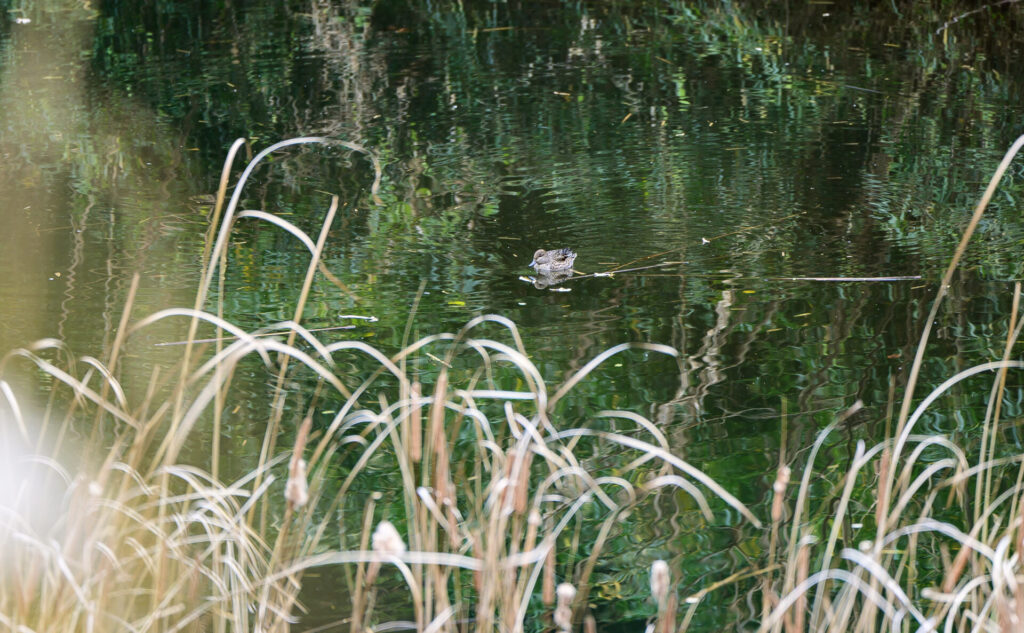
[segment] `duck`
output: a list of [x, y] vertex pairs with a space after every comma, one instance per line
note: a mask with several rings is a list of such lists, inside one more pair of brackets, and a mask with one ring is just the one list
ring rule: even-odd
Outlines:
[[536, 272], [542, 274], [548, 274], [561, 272], [572, 271], [573, 267], [573, 263], [577, 255], [574, 251], [568, 248], [561, 248], [559, 249], [549, 250], [539, 249], [534, 253], [533, 258], [529, 266], [535, 268]]

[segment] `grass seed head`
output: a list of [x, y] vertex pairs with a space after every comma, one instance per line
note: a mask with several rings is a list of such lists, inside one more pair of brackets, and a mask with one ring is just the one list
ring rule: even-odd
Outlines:
[[378, 525], [372, 537], [372, 546], [374, 551], [380, 554], [389, 555], [399, 555], [405, 552], [406, 548], [405, 544], [395, 527], [389, 521], [381, 521]]
[[558, 585], [556, 590], [557, 604], [554, 614], [554, 625], [561, 631], [571, 631], [572, 627], [572, 603], [577, 593], [577, 589], [571, 584], [567, 583], [563, 583]]
[[657, 560], [652, 563], [650, 582], [652, 595], [657, 603], [661, 606], [666, 601], [671, 583], [671, 576], [668, 565], [664, 560]]

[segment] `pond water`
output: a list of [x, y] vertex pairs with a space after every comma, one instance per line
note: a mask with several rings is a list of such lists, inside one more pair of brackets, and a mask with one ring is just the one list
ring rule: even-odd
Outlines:
[[[144, 3], [107, 3], [95, 13], [53, 1], [16, 15], [0, 27], [3, 191], [8, 219], [0, 240], [0, 350], [55, 336], [77, 353], [101, 356], [109, 349], [133, 273], [142, 274], [134, 315], [193, 303], [212, 200], [226, 153], [235, 137], [248, 137], [253, 153], [285, 138], [317, 133], [356, 142], [377, 154], [384, 169], [379, 205], [367, 195], [373, 172], [361, 155], [337, 149], [286, 149], [254, 174], [242, 206], [282, 215], [315, 237], [334, 193], [343, 201], [325, 250], [325, 263], [352, 293], [318, 280], [304, 321], [308, 327], [355, 326], [322, 333], [326, 341], [359, 337], [393, 354], [406, 338], [457, 330], [476, 314], [499, 314], [516, 322], [531, 356], [552, 386], [607, 348], [623, 342], [664, 343], [681, 351], [681, 365], [632, 352], [593, 374], [575, 416], [611, 406], [636, 410], [663, 424], [676, 449], [754, 506], [765, 510], [779, 457], [784, 406], [790, 456], [809, 445], [818, 430], [860, 399], [866, 406], [844, 438], [877, 437], [884, 430], [890, 386], [902, 384], [938, 280], [995, 165], [1024, 127], [1024, 77], [1010, 64], [1023, 39], [1012, 8], [991, 11], [943, 28], [950, 16], [906, 15], [813, 3], [778, 14], [758, 7], [701, 10], [679, 3], [542, 3], [519, 9], [514, 3], [465, 2], [450, 10], [412, 3]], [[1020, 199], [1024, 163], [1018, 161], [985, 217], [941, 317], [921, 384], [933, 387], [960, 368], [1000, 357], [1014, 282], [1022, 278]], [[746, 564], [737, 525], [693, 526], [667, 521], [623, 540], [594, 594], [609, 621], [627, 621], [645, 612], [646, 556], [671, 558], [686, 571], [679, 588], [684, 596]], [[224, 294], [229, 319], [250, 330], [290, 318], [309, 256], [299, 242], [264, 223], [241, 221], [234, 232]], [[539, 288], [527, 278], [535, 248], [572, 247], [579, 273], [606, 273]], [[237, 384], [254, 417], [229, 421], [234, 449], [262, 436], [267, 377]], [[983, 394], [965, 388], [956, 398], [957, 412], [927, 419], [928, 430], [971, 436], [980, 421]], [[755, 617], [732, 595], [694, 621], [709, 627]], [[185, 329], [151, 332], [132, 349], [142, 366], [162, 362], [155, 344], [183, 339]], [[846, 282], [813, 278], [906, 278]]]

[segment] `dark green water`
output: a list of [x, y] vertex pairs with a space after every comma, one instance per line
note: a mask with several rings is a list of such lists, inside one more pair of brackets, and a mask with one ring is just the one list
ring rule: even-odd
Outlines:
[[[1022, 45], [1020, 8], [994, 9], [941, 29], [950, 16], [908, 5], [871, 11], [828, 5], [722, 10], [674, 3], [463, 3], [459, 8], [397, 3], [150, 3], [140, 7], [108, 2], [95, 13], [53, 2], [15, 14], [0, 27], [0, 144], [6, 229], [0, 237], [0, 349], [45, 337], [63, 338], [77, 353], [102, 356], [111, 341], [133, 272], [143, 275], [135, 315], [193, 303], [210, 203], [224, 156], [235, 137], [249, 137], [253, 153], [283, 138], [318, 133], [357, 142], [376, 153], [385, 169], [379, 205], [366, 195], [372, 176], [367, 160], [340, 150], [289, 150], [255, 173], [242, 207], [280, 214], [315, 236], [333, 193], [344, 200], [325, 252], [326, 265], [359, 299], [318, 280], [306, 313], [307, 327], [357, 326], [323, 334], [324, 341], [359, 337], [390, 353], [399, 349], [410, 318], [413, 337], [457, 329], [475, 315], [493, 313], [515, 320], [538, 367], [552, 385], [613, 344], [636, 341], [670, 344], [682, 353], [682, 367], [635, 353], [606, 366], [583, 385], [564, 413], [573, 424], [609, 406], [638, 410], [663, 425], [675, 448], [765, 515], [775, 466], [779, 463], [781, 406], [788, 407], [788, 456], [797, 460], [818, 430], [859, 399], [866, 404], [829, 456], [840, 469], [854, 439], [881, 437], [890, 383], [900, 386], [939, 277], [983, 188], [1006, 148], [1024, 131], [1024, 78], [1012, 64]], [[927, 390], [962, 368], [1000, 357], [1014, 282], [1022, 277], [1020, 200], [1023, 164], [1019, 160], [988, 211], [942, 313], [921, 385]], [[759, 536], [723, 509], [715, 526], [692, 523], [692, 508], [662, 502], [620, 539], [592, 597], [604, 622], [627, 621], [650, 613], [645, 586], [649, 560], [662, 556], [683, 570], [682, 596], [757, 562]], [[242, 221], [232, 239], [225, 297], [229, 319], [251, 330], [290, 318], [308, 258], [301, 244], [266, 224]], [[262, 432], [270, 379], [256, 373], [234, 386], [247, 406], [228, 421], [226, 444], [241, 464]], [[572, 247], [581, 273], [640, 269], [563, 283], [561, 293], [523, 281], [532, 252], [539, 247]], [[986, 383], [979, 379], [935, 411], [925, 426], [971, 444], [980, 419]], [[693, 628], [756, 620], [739, 594], [703, 606]], [[136, 342], [133, 352], [143, 366], [163, 362], [154, 344], [184, 337], [172, 327]], [[827, 283], [792, 278], [919, 276], [920, 281]], [[1020, 414], [1020, 383], [1011, 377], [1008, 417]], [[373, 316], [377, 321], [340, 319], [339, 315]]]

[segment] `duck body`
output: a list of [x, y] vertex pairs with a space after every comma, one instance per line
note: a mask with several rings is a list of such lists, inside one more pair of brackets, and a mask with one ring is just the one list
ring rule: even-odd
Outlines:
[[568, 248], [562, 248], [551, 250], [538, 249], [533, 256], [533, 260], [529, 265], [535, 269], [537, 273], [544, 274], [572, 271], [574, 261], [577, 255], [575, 252]]

